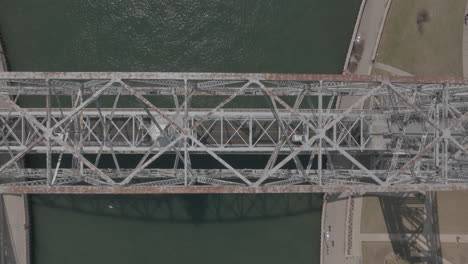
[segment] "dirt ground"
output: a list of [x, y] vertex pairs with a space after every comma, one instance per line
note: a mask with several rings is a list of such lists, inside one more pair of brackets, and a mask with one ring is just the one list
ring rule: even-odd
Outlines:
[[453, 191], [451, 192], [437, 192], [439, 227], [441, 233], [454, 234], [464, 234], [468, 233], [468, 192]]
[[379, 47], [377, 53], [376, 61], [396, 67], [415, 75], [462, 76], [463, 72], [462, 52], [465, 0], [452, 0], [448, 1], [434, 0], [393, 0], [392, 5], [389, 11]]
[[379, 200], [379, 198], [374, 196], [367, 196], [362, 198], [362, 205], [361, 228], [361, 233], [387, 233], [387, 228], [384, 219]]
[[383, 264], [386, 258], [392, 255], [393, 255], [393, 251], [392, 246], [390, 242], [363, 242], [362, 245], [362, 264], [378, 264], [382, 263]]
[[450, 263], [455, 264], [463, 264], [468, 263], [468, 244], [461, 244], [457, 245], [457, 243], [443, 243], [441, 244], [442, 248], [442, 257], [450, 262]]

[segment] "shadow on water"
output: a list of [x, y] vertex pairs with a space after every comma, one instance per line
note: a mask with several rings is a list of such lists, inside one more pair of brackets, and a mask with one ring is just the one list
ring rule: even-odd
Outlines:
[[41, 206], [99, 216], [157, 222], [202, 224], [212, 222], [222, 222], [263, 220], [294, 216], [315, 212], [320, 212], [322, 203], [321, 195], [307, 194], [235, 194], [223, 195], [210, 194], [206, 195], [101, 195], [35, 195], [31, 198], [34, 207]]
[[[258, 154], [247, 154], [243, 155], [237, 154], [220, 154], [219, 156], [236, 169], [264, 169], [270, 157], [271, 156]], [[191, 154], [191, 164], [193, 169], [225, 169], [225, 167], [214, 158], [205, 154]], [[143, 156], [139, 154], [127, 155], [128, 154], [115, 155], [122, 169], [134, 169]], [[115, 164], [110, 154], [102, 154], [98, 163], [96, 163], [97, 155], [93, 154], [86, 154], [85, 157], [91, 162], [95, 163], [98, 168], [106, 169], [115, 168]], [[174, 166], [175, 154], [164, 154], [146, 168], [150, 169], [154, 168], [167, 169], [172, 169]], [[46, 156], [43, 154], [30, 154], [25, 157], [25, 166], [28, 168], [34, 168], [45, 169]], [[311, 169], [317, 168], [318, 162], [317, 155], [297, 155], [303, 167], [307, 166], [308, 162], [312, 159]], [[72, 168], [72, 158], [71, 154], [64, 154], [62, 158], [60, 168]], [[293, 160], [289, 160], [282, 168], [285, 169], [295, 169], [297, 168]], [[52, 167], [56, 167], [60, 154], [52, 154]], [[283, 154], [278, 156], [276, 164], [282, 161], [287, 156]], [[326, 166], [327, 157], [325, 155], [322, 166]], [[178, 168], [183, 168], [183, 164], [180, 161]]]
[[426, 193], [397, 193], [379, 196], [380, 203], [384, 217], [387, 230], [390, 235], [391, 242], [394, 253], [410, 263], [429, 263], [442, 264], [442, 256], [439, 232], [439, 228], [437, 204], [437, 196], [436, 192], [428, 192]]
[[32, 223], [32, 253], [35, 264], [67, 263], [71, 264], [86, 263], [163, 263], [167, 264], [190, 263], [222, 263], [227, 264], [250, 263], [292, 263], [296, 264], [319, 263], [321, 195], [292, 194], [250, 195], [237, 195], [46, 195], [35, 195], [31, 196], [33, 213]]

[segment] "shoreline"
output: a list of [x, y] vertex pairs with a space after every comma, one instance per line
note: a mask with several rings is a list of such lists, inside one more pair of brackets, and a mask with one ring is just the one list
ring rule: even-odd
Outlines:
[[354, 45], [356, 36], [359, 28], [360, 22], [362, 18], [363, 11], [367, 2], [367, 0], [362, 0], [358, 14], [355, 24], [353, 32], [350, 43], [348, 49], [347, 55], [346, 56], [345, 61], [342, 72], [344, 75], [348, 68], [351, 55], [351, 52]]
[[[31, 231], [30, 213], [29, 198], [27, 194], [23, 194], [19, 196], [13, 195], [3, 194], [0, 200], [0, 205], [3, 208], [1, 217], [3, 222], [7, 222], [0, 229], [2, 231], [1, 238], [2, 249], [9, 248], [14, 252], [13, 256], [14, 260], [8, 258], [8, 262], [12, 261], [16, 264], [31, 264], [31, 253], [30, 249], [31, 237]], [[0, 72], [8, 72], [8, 63], [6, 57], [6, 53], [4, 48], [2, 35], [0, 33]], [[5, 95], [0, 95], [0, 105], [8, 104], [9, 98]], [[2, 250], [0, 257], [2, 262], [10, 256], [5, 256], [5, 250]], [[9, 242], [5, 238], [5, 231], [9, 233]], [[0, 157], [0, 163], [4, 162], [3, 158]]]
[[[343, 68], [343, 74], [348, 75], [370, 75], [372, 70], [375, 59], [388, 12], [392, 3], [392, 0], [377, 0], [371, 1], [363, 0], [355, 26], [355, 27]], [[356, 44], [356, 39], [359, 34], [360, 40], [359, 48], [353, 53], [353, 50]]]
[[8, 71], [8, 65], [5, 54], [6, 54], [3, 43], [3, 38], [1, 34], [0, 35], [0, 72], [4, 72]]

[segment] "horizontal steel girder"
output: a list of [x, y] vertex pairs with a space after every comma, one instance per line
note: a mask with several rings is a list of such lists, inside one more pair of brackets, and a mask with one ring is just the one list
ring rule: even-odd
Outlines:
[[[264, 110], [241, 111], [242, 109], [229, 109], [224, 111], [214, 113], [197, 127], [189, 131], [192, 136], [203, 142], [206, 147], [214, 152], [233, 153], [248, 153], [269, 154], [273, 152], [280, 139], [284, 129], [297, 146], [316, 133], [307, 124], [316, 124], [319, 120], [318, 115], [326, 119], [333, 119], [344, 111], [333, 110], [328, 113], [318, 113], [318, 111], [300, 111], [302, 120], [298, 117], [292, 117], [290, 113], [283, 111], [279, 112], [278, 116], [286, 121], [291, 116], [290, 126], [283, 129], [272, 113]], [[155, 153], [161, 150], [167, 142], [146, 112], [136, 109], [121, 109], [114, 112], [109, 109], [87, 109], [80, 113], [80, 119], [77, 123], [64, 124], [56, 129], [54, 133], [64, 138], [71, 145], [81, 145], [81, 151], [88, 154], [97, 153], [109, 153], [114, 151], [120, 154], [129, 153], [136, 154], [150, 152]], [[335, 139], [335, 143], [348, 151], [383, 150], [369, 144], [371, 135], [368, 128], [372, 123], [372, 118], [379, 118], [378, 114], [371, 114], [364, 111], [356, 111], [326, 131], [329, 137]], [[30, 142], [39, 136], [34, 127], [22, 113], [6, 111], [0, 111], [0, 127], [4, 127], [5, 144], [0, 146], [0, 151], [8, 151], [19, 152], [25, 150]], [[40, 121], [44, 121], [49, 113], [52, 127], [64, 117], [71, 115], [72, 109], [51, 109], [50, 113], [43, 109], [25, 109], [29, 115]], [[188, 113], [188, 126], [192, 127], [210, 112], [195, 109]], [[176, 137], [180, 134], [155, 112], [150, 112], [163, 127], [171, 139]], [[48, 147], [45, 142], [32, 147], [29, 152], [47, 153]], [[187, 149], [191, 152], [202, 152], [205, 150], [191, 141]], [[172, 111], [165, 111], [164, 115], [176, 120], [176, 110]], [[63, 150], [61, 145], [55, 144], [50, 147], [53, 152], [57, 153]], [[303, 153], [316, 150], [317, 146], [311, 146], [303, 149]], [[289, 152], [288, 146], [284, 143], [279, 152]], [[364, 138], [363, 142], [358, 142], [356, 138]], [[158, 140], [162, 140], [161, 144], [153, 145]]]

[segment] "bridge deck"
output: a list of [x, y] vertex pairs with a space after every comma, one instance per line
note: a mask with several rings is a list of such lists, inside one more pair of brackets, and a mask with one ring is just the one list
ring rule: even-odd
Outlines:
[[[288, 121], [288, 127], [282, 127], [271, 111], [265, 110], [258, 110], [242, 111], [242, 109], [229, 109], [222, 112], [214, 113], [207, 119], [202, 119], [210, 112], [206, 110], [193, 109], [188, 113], [187, 124], [191, 135], [212, 151], [228, 153], [233, 152], [268, 154], [272, 152], [281, 140], [285, 133], [295, 146], [301, 145], [316, 133], [304, 122], [318, 123], [318, 111], [304, 110], [300, 111], [302, 119], [297, 117], [290, 117], [290, 113], [283, 111], [278, 111], [278, 116]], [[147, 113], [138, 109], [119, 109], [115, 111], [111, 109], [86, 109], [81, 114], [79, 122], [61, 126], [55, 131], [55, 135], [60, 137], [71, 145], [80, 145], [83, 152], [88, 153], [109, 153], [113, 151], [120, 153], [146, 153], [152, 146], [152, 152], [158, 151], [180, 135], [167, 121], [159, 117], [153, 120], [149, 117]], [[370, 127], [373, 119], [378, 118], [379, 114], [366, 113], [365, 111], [355, 111], [327, 131], [328, 136], [339, 146], [349, 151], [382, 150], [382, 147], [376, 149], [370, 142]], [[21, 113], [4, 110], [0, 111], [0, 125], [5, 130], [0, 138], [5, 143], [0, 146], [0, 151], [22, 151], [40, 135], [33, 125]], [[73, 112], [69, 109], [51, 109], [50, 113], [43, 109], [24, 109], [27, 113], [35, 118], [41, 123], [45, 123], [48, 113], [51, 119], [50, 125], [54, 126], [63, 117], [68, 116]], [[178, 121], [179, 126], [183, 126], [181, 116], [174, 109], [165, 111], [164, 115]], [[48, 148], [45, 141], [33, 147], [30, 152], [46, 152]], [[321, 115], [325, 121], [334, 117], [344, 111], [330, 111]], [[198, 144], [189, 141], [188, 150], [192, 152], [203, 151]], [[51, 149], [55, 152], [60, 152], [63, 148], [58, 144], [52, 144]], [[284, 141], [279, 151], [284, 152], [290, 151], [289, 147]], [[304, 148], [303, 152], [311, 151], [317, 147], [309, 146]], [[159, 131], [155, 120], [163, 131]], [[157, 116], [157, 112], [151, 112], [152, 115]], [[163, 134], [167, 134], [167, 140]]]

